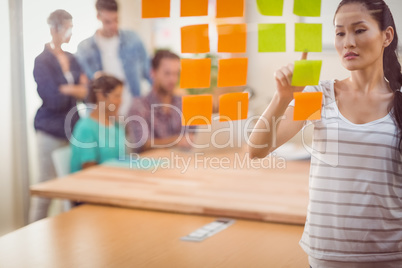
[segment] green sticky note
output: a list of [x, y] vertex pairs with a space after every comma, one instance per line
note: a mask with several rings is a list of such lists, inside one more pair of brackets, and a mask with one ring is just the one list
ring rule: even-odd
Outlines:
[[313, 24], [299, 23], [295, 23], [295, 52], [322, 52], [322, 24]]
[[259, 11], [262, 15], [269, 16], [282, 16], [283, 12], [283, 0], [257, 0], [257, 6]]
[[258, 24], [258, 52], [286, 52], [286, 24]]
[[309, 85], [311, 86], [318, 85], [319, 83], [322, 61], [320, 60], [301, 60], [299, 61], [295, 61], [294, 68], [294, 70], [292, 80], [292, 86], [305, 86]]
[[301, 16], [316, 17], [320, 17], [321, 11], [321, 0], [294, 0], [294, 8], [293, 13], [296, 15]]

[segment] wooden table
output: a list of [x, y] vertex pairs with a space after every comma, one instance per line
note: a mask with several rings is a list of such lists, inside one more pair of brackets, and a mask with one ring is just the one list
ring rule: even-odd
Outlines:
[[225, 267], [236, 268], [251, 267], [255, 268], [262, 267], [308, 267], [307, 257], [298, 244], [303, 227], [295, 225], [283, 225], [252, 221], [239, 220], [226, 229], [201, 242], [182, 242], [180, 238], [213, 221], [215, 218], [199, 216], [109, 207], [103, 206], [83, 205], [71, 211], [52, 218], [45, 219], [34, 223], [0, 238], [0, 267], [10, 268], [33, 267], [50, 268], [91, 267], [116, 267], [120, 268], [129, 267], [189, 267], [193, 268], [202, 267]]
[[[309, 161], [285, 161], [281, 159], [269, 158], [261, 160], [250, 161], [244, 152], [237, 151], [201, 153], [161, 150], [142, 155], [142, 159], [168, 159], [169, 166], [161, 166], [156, 170], [145, 170], [106, 166], [100, 165], [63, 178], [42, 183], [31, 187], [31, 194], [44, 197], [77, 200], [90, 203], [105, 204], [126, 207], [208, 215], [232, 217], [283, 223], [304, 224], [306, 215], [308, 199], [308, 187]], [[186, 170], [178, 165], [183, 160], [191, 162]], [[179, 159], [176, 164], [175, 157]]]

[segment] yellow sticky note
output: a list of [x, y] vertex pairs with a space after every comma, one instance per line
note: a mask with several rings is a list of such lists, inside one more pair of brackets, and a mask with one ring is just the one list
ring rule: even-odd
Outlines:
[[170, 17], [170, 0], [142, 0], [142, 18], [159, 18]]
[[181, 17], [194, 16], [207, 16], [208, 14], [208, 0], [181, 0]]
[[249, 105], [248, 93], [238, 92], [240, 93], [231, 93], [225, 94], [220, 96], [219, 101], [219, 107], [220, 121], [223, 122], [223, 121], [242, 120], [247, 119], [248, 111], [248, 103]]
[[211, 61], [210, 57], [205, 59], [181, 59], [181, 69], [180, 88], [210, 88]]
[[286, 52], [286, 24], [258, 24], [258, 52]]
[[293, 13], [296, 15], [300, 16], [319, 17], [321, 13], [321, 0], [294, 0], [294, 8]]
[[262, 15], [269, 16], [282, 16], [283, 12], [283, 5], [284, 1], [282, 0], [257, 0], [257, 6], [259, 11]]
[[188, 96], [182, 96], [182, 126], [199, 125], [210, 125], [212, 120], [213, 102], [212, 95], [192, 95]]
[[247, 84], [247, 80], [248, 58], [233, 58], [231, 59], [220, 59], [218, 62], [218, 77], [217, 86], [220, 87], [243, 86]]
[[247, 24], [224, 24], [217, 26], [218, 36], [218, 52], [227, 53], [246, 53], [247, 33]]
[[294, 121], [303, 120], [317, 120], [321, 119], [322, 100], [323, 92], [308, 92], [304, 93], [300, 92], [295, 92], [294, 95], [295, 102], [294, 111]]
[[216, 0], [216, 18], [235, 17], [243, 17], [244, 15], [244, 0]]
[[295, 52], [322, 52], [322, 24], [315, 24], [299, 23], [295, 23]]
[[320, 74], [321, 70], [322, 62], [321, 60], [301, 60], [299, 61], [295, 61], [294, 68], [294, 70], [292, 80], [292, 86], [306, 86], [311, 85], [309, 86], [317, 85], [319, 84]]
[[206, 53], [210, 52], [210, 48], [208, 28], [208, 24], [203, 24], [201, 25], [196, 25], [186, 26], [181, 28], [181, 47], [182, 53]]

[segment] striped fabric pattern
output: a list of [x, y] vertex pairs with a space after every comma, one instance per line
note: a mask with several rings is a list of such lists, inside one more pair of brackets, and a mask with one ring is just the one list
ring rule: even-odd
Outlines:
[[334, 261], [364, 262], [402, 260], [402, 157], [397, 148], [398, 139], [396, 126], [390, 114], [380, 119], [364, 124], [354, 124], [342, 116], [337, 107], [334, 94], [334, 81], [322, 81], [319, 86], [306, 87], [305, 92], [323, 91], [323, 97], [322, 120], [312, 121], [314, 125], [313, 144], [309, 149], [312, 154], [309, 185], [309, 192], [310, 198], [305, 229], [300, 244], [308, 255], [316, 259]]

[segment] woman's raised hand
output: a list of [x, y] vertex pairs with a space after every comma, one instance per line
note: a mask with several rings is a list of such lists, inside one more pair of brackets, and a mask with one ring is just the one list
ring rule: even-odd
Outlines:
[[[288, 65], [283, 67], [278, 70], [274, 73], [274, 75], [276, 82], [277, 93], [281, 99], [291, 101], [293, 98], [293, 93], [295, 92], [299, 92], [303, 91], [305, 87], [302, 87], [292, 86], [292, 80], [294, 69], [294, 64], [290, 64]], [[302, 60], [306, 60], [307, 58], [307, 52], [303, 52], [301, 59]]]

